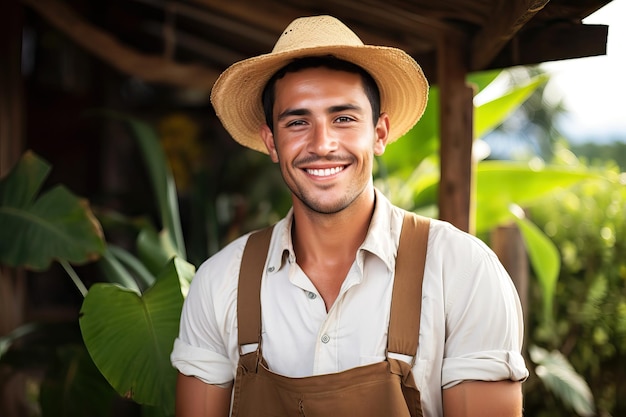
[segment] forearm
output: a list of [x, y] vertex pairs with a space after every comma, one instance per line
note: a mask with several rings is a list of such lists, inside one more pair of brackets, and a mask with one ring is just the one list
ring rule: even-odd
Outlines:
[[183, 375], [179, 373], [178, 375], [176, 391], [176, 417], [228, 417], [230, 409], [231, 393], [232, 387], [222, 388], [218, 386], [207, 384], [197, 378]]
[[476, 416], [485, 417], [522, 417], [522, 396], [521, 383], [506, 380], [494, 382], [474, 381], [464, 382], [451, 388], [443, 390], [443, 408], [445, 417], [472, 417]]

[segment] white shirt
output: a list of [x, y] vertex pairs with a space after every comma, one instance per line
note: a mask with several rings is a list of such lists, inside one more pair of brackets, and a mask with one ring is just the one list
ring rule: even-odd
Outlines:
[[[292, 211], [274, 227], [261, 287], [263, 355], [271, 371], [291, 377], [298, 377], [332, 373], [384, 360], [396, 253], [404, 213], [377, 191], [375, 211], [366, 237], [331, 309], [326, 313], [324, 302], [314, 286], [296, 263], [291, 237]], [[448, 388], [466, 380], [524, 380], [528, 375], [521, 352], [523, 337], [523, 320], [519, 298], [510, 278], [494, 254], [483, 242], [445, 222], [431, 220], [423, 285], [419, 343], [413, 374], [420, 392], [424, 416], [442, 416], [442, 388]], [[239, 356], [237, 340], [237, 281], [247, 234], [234, 241], [201, 265], [193, 281], [183, 309], [179, 334], [171, 356], [172, 363], [182, 374], [195, 376], [209, 384], [226, 384], [234, 379]]]

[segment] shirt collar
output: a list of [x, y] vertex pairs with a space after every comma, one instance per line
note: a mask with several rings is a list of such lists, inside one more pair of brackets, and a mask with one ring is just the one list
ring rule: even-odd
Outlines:
[[397, 216], [397, 211], [386, 197], [377, 189], [375, 189], [376, 202], [374, 211], [366, 237], [360, 248], [357, 257], [358, 261], [362, 262], [363, 251], [366, 251], [380, 258], [391, 271], [395, 266], [395, 256], [397, 249], [399, 238], [399, 234], [402, 222], [398, 227]]
[[277, 272], [287, 263], [295, 262], [295, 256], [290, 232], [293, 221], [293, 208], [291, 208], [285, 217], [275, 224], [272, 241], [269, 251], [267, 266], [269, 272]]

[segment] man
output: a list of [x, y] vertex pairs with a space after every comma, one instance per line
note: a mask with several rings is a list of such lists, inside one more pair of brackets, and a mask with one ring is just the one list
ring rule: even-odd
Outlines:
[[[522, 403], [521, 384], [528, 374], [520, 353], [523, 329], [521, 307], [512, 282], [493, 253], [482, 242], [442, 221], [420, 219], [425, 235], [404, 234], [406, 212], [394, 206], [372, 185], [372, 160], [415, 124], [425, 109], [428, 85], [419, 66], [403, 50], [364, 45], [352, 31], [331, 16], [296, 19], [286, 28], [271, 53], [236, 63], [223, 73], [212, 90], [212, 102], [225, 128], [240, 144], [265, 153], [278, 165], [294, 200], [291, 212], [267, 233], [267, 249], [259, 250], [250, 235], [242, 236], [204, 263], [197, 271], [183, 310], [180, 333], [171, 358], [179, 373], [177, 392], [177, 416], [190, 416], [248, 416], [305, 415], [414, 416], [521, 416]], [[417, 241], [423, 246], [424, 265], [409, 271], [400, 267], [400, 249]], [[247, 243], [260, 265], [258, 272], [248, 273]], [[411, 351], [391, 348], [392, 342], [407, 337]], [[395, 287], [420, 281], [417, 289], [403, 291]]]

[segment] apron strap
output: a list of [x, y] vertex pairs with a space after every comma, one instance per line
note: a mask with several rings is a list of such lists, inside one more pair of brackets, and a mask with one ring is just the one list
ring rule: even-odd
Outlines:
[[263, 273], [272, 234], [273, 226], [271, 226], [253, 233], [249, 237], [243, 253], [240, 269], [237, 302], [238, 326], [238, 340], [240, 351], [243, 345], [260, 343], [261, 327], [261, 315], [260, 290]]
[[428, 218], [409, 212], [405, 212], [396, 259], [395, 277], [393, 287], [388, 335], [387, 351], [412, 357], [414, 362], [418, 346], [420, 321], [421, 315], [422, 286], [426, 255], [430, 222]]

